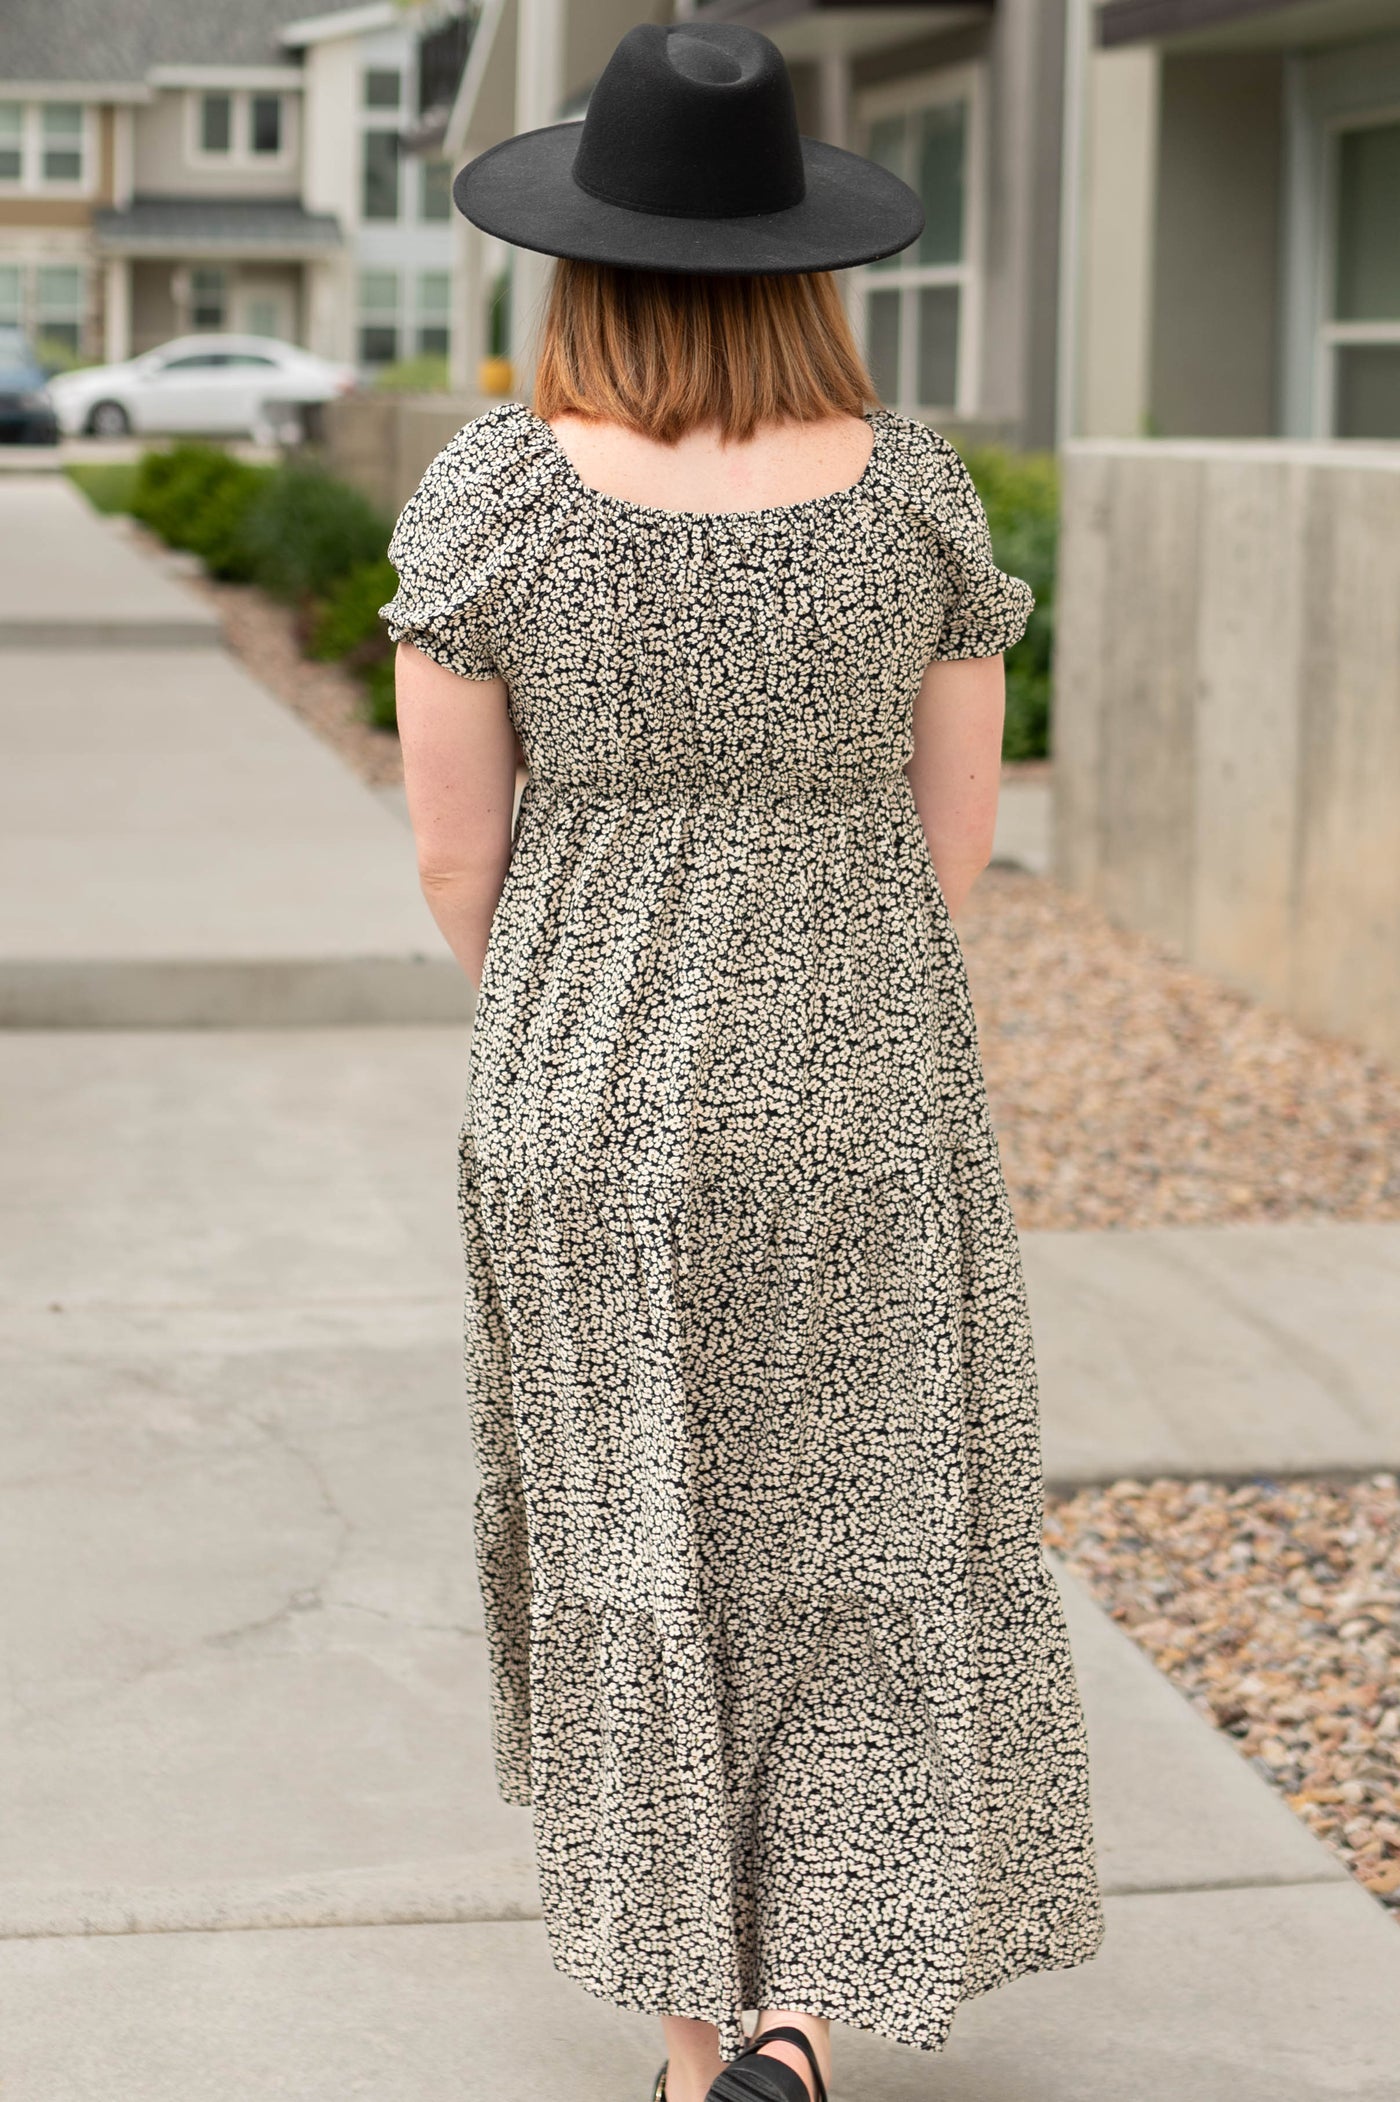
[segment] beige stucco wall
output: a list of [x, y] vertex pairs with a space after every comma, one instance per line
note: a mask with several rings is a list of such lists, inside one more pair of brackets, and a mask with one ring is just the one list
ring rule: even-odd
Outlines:
[[1400, 1057], [1400, 448], [1186, 442], [1078, 443], [1067, 448], [1057, 608], [1053, 869], [1058, 881], [1097, 900], [1115, 921], [1169, 941], [1190, 961], [1321, 1031]]

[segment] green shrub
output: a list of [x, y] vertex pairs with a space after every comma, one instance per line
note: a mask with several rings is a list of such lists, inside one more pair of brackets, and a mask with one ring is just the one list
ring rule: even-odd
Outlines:
[[245, 530], [253, 580], [287, 603], [326, 597], [349, 570], [382, 558], [393, 527], [358, 490], [326, 473], [319, 465], [292, 461], [272, 471], [250, 505]]
[[378, 608], [390, 600], [399, 587], [396, 572], [386, 557], [382, 555], [351, 568], [318, 605], [310, 625], [309, 652], [314, 657], [350, 660], [357, 668], [373, 658], [393, 654]]
[[142, 453], [131, 504], [132, 514], [169, 544], [182, 549], [189, 545], [187, 534], [196, 527], [199, 514], [213, 489], [226, 477], [233, 462], [221, 447], [204, 443], [182, 443], [163, 450]]
[[392, 731], [397, 728], [394, 683], [394, 650], [377, 609], [395, 595], [399, 581], [391, 563], [383, 556], [354, 566], [315, 609], [309, 624], [306, 649], [314, 657], [336, 659], [362, 680], [365, 690], [365, 715], [374, 726]]
[[1051, 453], [1019, 454], [1003, 447], [971, 448], [964, 456], [986, 511], [998, 567], [1027, 581], [1037, 600], [1022, 640], [1006, 653], [1007, 698], [1003, 756], [1009, 760], [1047, 756], [1050, 747], [1051, 677], [1059, 491], [1057, 462]]
[[42, 336], [34, 344], [34, 355], [47, 374], [54, 374], [80, 370], [96, 365], [100, 360], [86, 356], [61, 338]]
[[246, 537], [247, 522], [256, 499], [277, 470], [240, 461], [218, 446], [190, 442], [142, 455], [129, 507], [132, 513], [171, 545], [199, 554], [212, 576], [246, 581], [253, 575], [253, 556]]
[[397, 731], [394, 658], [391, 654], [385, 661], [370, 666], [366, 675], [366, 715], [372, 725], [383, 730]]
[[69, 463], [65, 471], [97, 511], [106, 514], [126, 513], [130, 511], [139, 471], [137, 462], [110, 462]]
[[450, 382], [449, 363], [445, 356], [434, 354], [421, 354], [381, 367], [370, 382], [374, 391], [435, 393], [449, 391]]
[[230, 473], [211, 482], [198, 515], [188, 528], [186, 545], [201, 556], [210, 575], [227, 580], [250, 581], [255, 573], [255, 557], [248, 538], [248, 520], [261, 491], [277, 469], [241, 461], [230, 461]]

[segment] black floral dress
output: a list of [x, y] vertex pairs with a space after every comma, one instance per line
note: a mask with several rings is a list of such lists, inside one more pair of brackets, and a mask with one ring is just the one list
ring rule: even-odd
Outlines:
[[794, 2007], [935, 2051], [962, 2001], [1018, 1974], [1087, 1960], [1105, 1932], [1090, 1814], [1086, 1736], [1061, 1604], [1041, 1543], [1043, 1483], [1035, 1364], [1018, 1246], [987, 1102], [965, 969], [906, 776], [915, 694], [928, 661], [998, 653], [1022, 634], [1032, 594], [994, 566], [984, 514], [957, 452], [920, 421], [876, 408], [870, 462], [850, 489], [749, 513], [686, 513], [610, 497], [585, 485], [547, 424], [512, 400], [468, 423], [434, 459], [400, 515], [389, 550], [401, 587], [382, 611], [389, 629], [468, 680], [503, 677], [530, 771], [483, 969], [460, 1138], [459, 1209], [467, 1264], [466, 1380], [481, 1481], [475, 1516], [501, 1794], [533, 1809], [543, 1914], [555, 1967], [614, 2003], [713, 2020], [733, 2056], [746, 2009]]

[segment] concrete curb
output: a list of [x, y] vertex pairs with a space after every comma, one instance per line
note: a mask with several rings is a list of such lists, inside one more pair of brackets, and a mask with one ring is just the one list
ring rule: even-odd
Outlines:
[[223, 637], [218, 624], [192, 613], [189, 617], [171, 616], [151, 619], [113, 620], [72, 620], [59, 629], [50, 621], [7, 617], [0, 620], [0, 649], [123, 649], [223, 647]]
[[321, 1876], [170, 1887], [111, 1889], [0, 1887], [0, 1941], [37, 1938], [412, 1924], [455, 1924], [540, 1918], [540, 1907], [534, 1862], [525, 1856], [489, 1855], [471, 1859], [331, 1872]]
[[471, 1022], [475, 1007], [469, 982], [453, 960], [422, 956], [256, 960], [98, 959], [87, 961], [0, 960], [0, 1027], [15, 1029], [74, 1028], [211, 1028], [287, 1026], [404, 1025]]

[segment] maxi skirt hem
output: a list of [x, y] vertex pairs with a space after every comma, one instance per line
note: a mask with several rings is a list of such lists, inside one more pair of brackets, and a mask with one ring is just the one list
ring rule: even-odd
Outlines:
[[1098, 1956], [1106, 1938], [1106, 1922], [1101, 1911], [1091, 1912], [1079, 1936], [1059, 1947], [1023, 1954], [997, 1972], [978, 1981], [934, 2017], [921, 2024], [882, 2017], [861, 2000], [831, 1994], [823, 1984], [756, 1986], [743, 1994], [741, 2007], [670, 1998], [642, 1985], [623, 1989], [603, 1984], [584, 1962], [550, 1948], [552, 1968], [594, 1996], [627, 2011], [656, 2016], [712, 2021], [718, 2030], [720, 2056], [728, 2061], [736, 2057], [746, 2038], [745, 2017], [773, 2007], [803, 2013], [931, 2055], [946, 2049], [960, 2006], [1021, 1977], [1080, 1966]]

